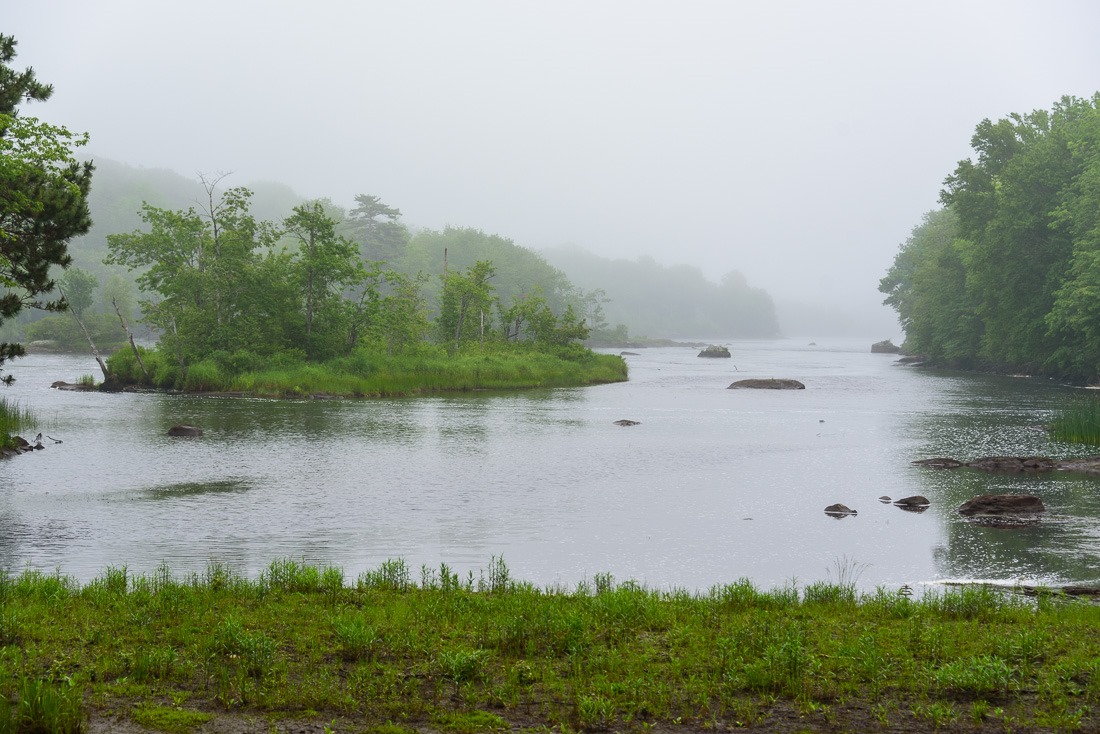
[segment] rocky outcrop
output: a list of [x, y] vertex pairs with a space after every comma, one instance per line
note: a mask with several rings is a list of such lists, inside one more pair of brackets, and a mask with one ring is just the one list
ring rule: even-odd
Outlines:
[[621, 426], [633, 426], [640, 425], [640, 421], [636, 421], [627, 419], [621, 419], [614, 422], [614, 425]]
[[[37, 450], [42, 450], [45, 448], [41, 440], [42, 434], [38, 434], [33, 444], [20, 436], [11, 436], [12, 447], [0, 449], [0, 458], [8, 458], [31, 452]], [[55, 440], [55, 443], [60, 443], [60, 441]]]
[[874, 353], [897, 354], [901, 352], [901, 348], [894, 344], [889, 338], [871, 345], [871, 352]]
[[734, 382], [726, 389], [762, 389], [785, 390], [800, 390], [805, 389], [805, 385], [797, 380], [789, 379], [784, 379], [771, 378], [767, 379], [746, 379]]
[[168, 431], [166, 435], [176, 437], [200, 437], [204, 434], [201, 428], [193, 426], [180, 424], [172, 427]]
[[711, 358], [730, 358], [731, 356], [729, 349], [723, 346], [711, 345], [704, 348], [698, 355], [698, 357]]
[[858, 515], [857, 511], [852, 509], [841, 503], [836, 503], [826, 507], [824, 511], [826, 514], [835, 517], [845, 517], [851, 515]]

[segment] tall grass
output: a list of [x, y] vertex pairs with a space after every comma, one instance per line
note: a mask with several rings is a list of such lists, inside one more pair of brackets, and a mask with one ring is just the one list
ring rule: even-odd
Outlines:
[[6, 448], [14, 446], [13, 440], [14, 436], [26, 431], [36, 425], [37, 419], [34, 413], [28, 409], [22, 407], [17, 403], [11, 402], [0, 396], [0, 448]]
[[1080, 400], [1074, 405], [1055, 414], [1049, 426], [1049, 432], [1052, 438], [1062, 441], [1095, 445], [1100, 445], [1100, 400], [1092, 399]]

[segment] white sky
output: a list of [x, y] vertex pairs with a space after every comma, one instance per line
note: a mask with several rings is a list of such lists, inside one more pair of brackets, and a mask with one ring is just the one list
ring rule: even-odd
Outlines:
[[326, 196], [347, 207], [357, 193], [374, 194], [402, 210], [407, 224], [474, 226], [537, 249], [571, 242], [613, 258], [651, 255], [660, 262], [697, 264], [714, 279], [735, 268], [775, 296], [877, 313], [892, 325], [876, 285], [921, 214], [935, 206], [942, 181], [969, 152], [969, 139], [978, 121], [1049, 106], [1063, 95], [1090, 96], [1100, 89], [1100, 4], [1092, 0], [973, 0], [724, 2], [409, 0], [383, 2], [188, 0], [0, 0], [0, 31], [18, 39], [16, 68], [30, 66], [57, 89], [51, 102], [24, 107], [24, 112], [91, 134], [90, 152], [137, 166], [173, 169], [185, 175], [231, 171], [230, 185], [280, 180], [307, 197]]

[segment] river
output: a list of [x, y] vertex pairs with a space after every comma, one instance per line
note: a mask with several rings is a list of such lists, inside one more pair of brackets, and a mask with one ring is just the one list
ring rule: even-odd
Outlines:
[[[731, 342], [732, 359], [701, 359], [689, 348], [646, 349], [628, 357], [630, 382], [596, 387], [378, 400], [283, 400], [62, 392], [48, 386], [95, 372], [91, 358], [34, 354], [11, 364], [17, 383], [2, 394], [34, 412], [47, 439], [46, 450], [0, 462], [0, 568], [59, 570], [86, 582], [114, 565], [145, 574], [165, 562], [176, 576], [202, 570], [214, 560], [252, 578], [277, 557], [341, 566], [350, 579], [388, 559], [403, 558], [415, 570], [445, 562], [464, 576], [502, 556], [514, 578], [569, 589], [603, 572], [661, 589], [701, 590], [745, 577], [764, 588], [852, 577], [864, 589], [971, 579], [1056, 583], [1100, 581], [1100, 479], [1066, 474], [1019, 476], [921, 469], [912, 460], [942, 455], [966, 459], [995, 454], [1085, 455], [1089, 448], [1053, 442], [1037, 427], [1068, 402], [1092, 395], [1044, 380], [958, 374], [896, 366], [894, 356], [869, 353], [870, 340]], [[1038, 526], [1011, 530], [978, 527], [957, 516], [956, 507], [971, 496], [993, 492], [1036, 493], [1050, 511]], [[782, 376], [805, 382], [805, 391], [726, 390], [733, 379]], [[924, 514], [905, 512], [877, 498], [925, 494], [932, 504]], [[177, 423], [197, 424], [206, 432], [200, 439], [169, 439], [165, 430]], [[859, 514], [836, 520], [822, 510], [838, 501]], [[641, 421], [636, 427], [617, 427], [618, 419]]]

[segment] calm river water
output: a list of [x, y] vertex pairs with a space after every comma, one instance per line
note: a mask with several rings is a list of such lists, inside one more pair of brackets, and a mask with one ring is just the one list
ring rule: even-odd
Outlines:
[[[402, 557], [415, 569], [445, 562], [464, 575], [501, 555], [515, 577], [542, 585], [573, 586], [603, 571], [656, 588], [701, 589], [747, 577], [763, 588], [835, 578], [843, 566], [866, 588], [963, 579], [1100, 582], [1100, 479], [1064, 474], [1026, 477], [926, 470], [909, 465], [916, 458], [1005, 454], [1083, 455], [1088, 449], [1051, 442], [1037, 426], [1070, 401], [1093, 395], [1040, 380], [941, 373], [896, 366], [893, 356], [869, 354], [869, 342], [732, 342], [733, 359], [701, 359], [689, 348], [635, 350], [628, 383], [595, 387], [391, 400], [296, 401], [60, 392], [48, 386], [94, 372], [94, 361], [74, 356], [31, 356], [13, 363], [18, 382], [3, 395], [36, 412], [43, 432], [64, 442], [0, 464], [0, 567], [58, 569], [85, 582], [115, 565], [143, 574], [165, 561], [176, 575], [202, 570], [214, 559], [252, 577], [279, 556], [343, 567], [350, 579], [388, 559]], [[1036, 492], [1046, 501], [1050, 513], [1038, 527], [1004, 531], [968, 525], [954, 511], [968, 497], [989, 492]], [[802, 380], [806, 391], [726, 390], [734, 379], [775, 376]], [[923, 514], [907, 513], [877, 499], [927, 495], [932, 507]], [[204, 427], [202, 439], [171, 439], [164, 432], [178, 422]], [[834, 501], [855, 508], [859, 515], [838, 520], [822, 513]], [[612, 423], [625, 417], [642, 423], [625, 429]]]

